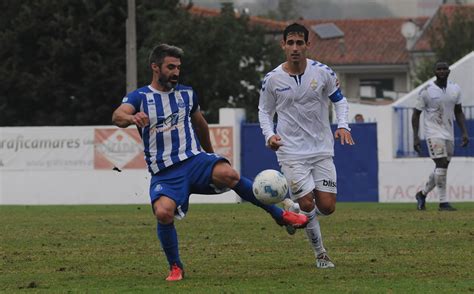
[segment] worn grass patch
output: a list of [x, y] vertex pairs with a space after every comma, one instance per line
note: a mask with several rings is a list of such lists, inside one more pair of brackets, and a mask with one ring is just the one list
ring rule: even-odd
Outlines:
[[415, 204], [338, 203], [337, 212], [321, 220], [325, 244], [336, 265], [336, 269], [324, 270], [315, 269], [313, 254], [302, 230], [292, 237], [275, 224], [269, 216], [261, 210], [246, 203], [238, 204], [191, 205], [187, 218], [176, 223], [180, 240], [181, 257], [186, 267], [186, 279], [175, 284], [164, 281], [168, 268], [155, 234], [155, 223], [149, 206], [134, 205], [116, 206], [0, 206], [0, 292], [12, 293], [29, 289], [38, 292], [98, 292], [199, 293], [433, 293], [474, 293], [473, 249], [474, 245], [474, 203], [456, 203], [457, 212], [438, 212], [434, 204], [429, 204], [426, 212], [415, 211]]

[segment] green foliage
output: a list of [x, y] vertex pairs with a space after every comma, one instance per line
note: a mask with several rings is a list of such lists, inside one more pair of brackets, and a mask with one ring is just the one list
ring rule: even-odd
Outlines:
[[[0, 3], [2, 14], [0, 21], [0, 82], [0, 126], [43, 125], [79, 125], [110, 124], [111, 114], [125, 94], [125, 22], [127, 15], [127, 1], [32, 0], [26, 1], [5, 0]], [[219, 107], [246, 107], [249, 118], [255, 120], [259, 86], [263, 74], [275, 65], [276, 44], [265, 42], [265, 31], [261, 28], [250, 24], [247, 16], [235, 17], [232, 5], [228, 5], [219, 17], [193, 16], [175, 0], [154, 1], [150, 0], [137, 0], [137, 38], [139, 86], [150, 83], [151, 72], [147, 61], [149, 52], [158, 43], [168, 43], [182, 47], [185, 51], [183, 62], [183, 74], [181, 82], [191, 86], [197, 91], [202, 108], [211, 122], [217, 122]]]
[[26, 2], [7, 1], [3, 9], [8, 18], [2, 18], [2, 26], [0, 30], [0, 57], [2, 61], [0, 65], [0, 125], [67, 125], [90, 124], [109, 124], [111, 111], [117, 103], [117, 97], [122, 97], [124, 90], [124, 26], [125, 14], [122, 1], [83, 1], [35, 0]]
[[[149, 82], [150, 74], [147, 63], [147, 57], [151, 48], [160, 43], [169, 43], [183, 48], [185, 55], [182, 61], [181, 83], [192, 86], [198, 95], [201, 107], [209, 122], [218, 122], [218, 109], [224, 107], [244, 107], [247, 111], [247, 118], [252, 121], [256, 121], [260, 82], [265, 73], [275, 66], [275, 60], [280, 56], [276, 42], [266, 42], [264, 29], [258, 26], [250, 24], [247, 16], [235, 17], [232, 5], [225, 5], [220, 15], [216, 17], [208, 17], [192, 16], [184, 9], [163, 10], [158, 6], [152, 9], [145, 7], [140, 8], [151, 12], [141, 24], [142, 35], [146, 31], [146, 40], [139, 46], [140, 72], [139, 79], [141, 83]], [[166, 18], [166, 22], [156, 20]]]
[[429, 31], [430, 45], [435, 54], [435, 58], [424, 60], [416, 70], [416, 78], [415, 82], [417, 86], [430, 78], [434, 75], [433, 70], [433, 64], [435, 60], [444, 60], [452, 64], [474, 50], [474, 14], [470, 13], [470, 10], [464, 11], [457, 9], [450, 18], [443, 14], [439, 14], [439, 22]]
[[304, 230], [290, 237], [283, 228], [277, 226], [267, 213], [245, 202], [244, 204], [193, 204], [184, 220], [175, 222], [179, 236], [181, 256], [185, 266], [186, 279], [176, 284], [163, 281], [169, 268], [156, 236], [156, 222], [148, 205], [58, 206], [0, 206], [0, 293], [14, 293], [27, 290], [36, 292], [73, 293], [295, 293], [470, 293], [473, 289], [474, 273], [472, 269], [472, 225], [474, 221], [474, 203], [457, 203], [458, 212], [439, 213], [435, 204], [428, 203], [426, 212], [416, 212], [415, 204], [339, 203], [335, 214], [320, 219], [324, 237], [324, 243], [336, 265], [334, 270], [317, 270]]

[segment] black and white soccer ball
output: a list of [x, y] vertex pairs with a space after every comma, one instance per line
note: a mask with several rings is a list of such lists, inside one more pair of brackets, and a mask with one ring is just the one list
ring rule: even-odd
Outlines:
[[253, 184], [253, 191], [256, 198], [261, 202], [265, 204], [275, 204], [280, 202], [284, 200], [288, 192], [288, 186], [287, 181], [283, 174], [276, 170], [271, 169], [267, 169], [260, 172], [255, 178]]

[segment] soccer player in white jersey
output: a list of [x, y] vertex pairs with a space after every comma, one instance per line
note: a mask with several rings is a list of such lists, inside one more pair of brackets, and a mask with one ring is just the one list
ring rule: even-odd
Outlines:
[[177, 47], [161, 43], [153, 49], [150, 55], [149, 64], [153, 74], [151, 84], [131, 92], [122, 100], [122, 104], [114, 111], [112, 120], [115, 125], [124, 128], [132, 124], [136, 125], [143, 140], [145, 159], [151, 174], [150, 195], [153, 211], [157, 219], [157, 234], [170, 266], [170, 272], [166, 280], [171, 281], [181, 280], [184, 276], [183, 264], [179, 257], [177, 233], [174, 224], [174, 217], [181, 219], [187, 213], [190, 193], [207, 194], [219, 193], [230, 187], [242, 198], [260, 207], [269, 213], [279, 225], [304, 227], [308, 221], [305, 215], [285, 211], [274, 205], [264, 205], [257, 200], [252, 191], [252, 181], [241, 176], [230, 165], [226, 159], [213, 153], [209, 135], [208, 125], [200, 110], [196, 93], [191, 88], [178, 84], [183, 51]]
[[412, 116], [412, 124], [414, 135], [414, 149], [419, 155], [421, 152], [421, 148], [419, 136], [419, 126], [420, 114], [424, 111], [424, 126], [425, 134], [428, 150], [430, 157], [435, 163], [435, 169], [430, 175], [428, 180], [423, 189], [416, 194], [417, 206], [417, 210], [425, 210], [426, 195], [436, 186], [439, 197], [439, 211], [455, 211], [456, 209], [450, 205], [447, 199], [447, 171], [454, 149], [454, 129], [453, 118], [455, 117], [462, 134], [462, 140], [461, 147], [468, 146], [469, 140], [461, 103], [461, 91], [459, 85], [447, 80], [450, 72], [448, 63], [444, 61], [437, 61], [434, 67], [435, 81], [430, 83], [419, 92], [417, 104]]
[[[323, 245], [320, 226], [318, 217], [331, 214], [335, 211], [337, 187], [336, 170], [333, 162], [334, 148], [334, 141], [329, 120], [329, 102], [334, 103], [338, 125], [334, 137], [340, 140], [341, 144], [354, 144], [348, 125], [348, 103], [340, 91], [336, 74], [327, 66], [314, 60], [307, 59], [305, 55], [310, 44], [308, 40], [308, 30], [302, 25], [295, 23], [285, 28], [281, 45], [287, 60], [265, 76], [260, 93], [259, 108], [259, 122], [268, 147], [275, 151], [281, 168], [289, 183], [291, 200], [285, 200], [285, 207], [292, 211], [300, 211], [309, 217], [309, 222], [305, 229], [310, 243], [316, 256], [316, 267], [321, 268], [335, 267]], [[277, 114], [276, 133], [274, 129], [274, 114]], [[287, 231], [291, 234], [295, 231], [291, 229]]]

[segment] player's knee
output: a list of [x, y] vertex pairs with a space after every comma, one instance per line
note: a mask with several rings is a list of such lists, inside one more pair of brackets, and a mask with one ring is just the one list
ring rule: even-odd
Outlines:
[[174, 211], [170, 211], [159, 206], [158, 205], [155, 209], [155, 216], [160, 223], [164, 224], [168, 224], [173, 222], [174, 218]]
[[447, 158], [444, 158], [440, 159], [440, 160], [436, 162], [436, 167], [439, 168], [447, 168], [449, 164], [449, 160], [448, 162]]
[[336, 206], [336, 196], [334, 193], [318, 192], [315, 200], [318, 210], [324, 215], [328, 215], [332, 214], [335, 210]]
[[299, 199], [298, 202], [299, 205], [301, 210], [306, 212], [310, 212], [315, 208], [315, 204], [312, 196], [306, 196]]
[[335, 204], [330, 204], [330, 205], [319, 207], [318, 208], [318, 209], [321, 213], [325, 215], [329, 215], [333, 213], [334, 212], [336, 207]]
[[240, 179], [240, 177], [239, 173], [228, 164], [227, 163], [223, 163], [219, 165], [221, 166], [216, 166], [213, 176], [214, 182], [215, 183], [219, 185], [223, 185], [227, 187], [233, 187], [237, 184]]

